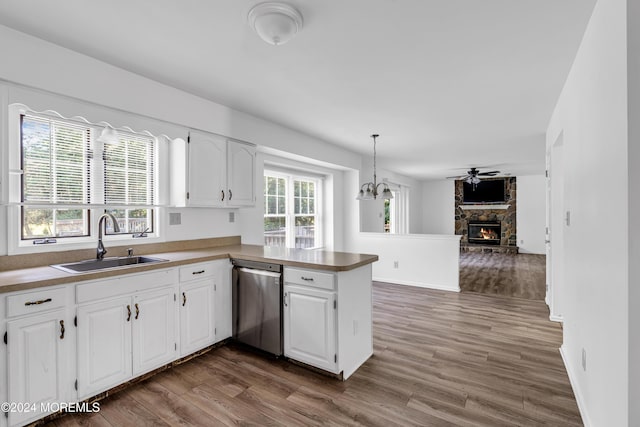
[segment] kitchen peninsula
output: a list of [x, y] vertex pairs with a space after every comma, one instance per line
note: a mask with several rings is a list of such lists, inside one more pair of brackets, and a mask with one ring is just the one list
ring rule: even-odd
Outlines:
[[[371, 264], [379, 258], [373, 255], [242, 245], [239, 237], [230, 237], [133, 246], [136, 255], [151, 255], [164, 261], [81, 273], [69, 273], [48, 266], [93, 258], [95, 250], [52, 252], [38, 256], [21, 255], [0, 257], [0, 327], [7, 332], [0, 356], [0, 401], [12, 402], [76, 402], [103, 396], [110, 390], [173, 365], [198, 353], [226, 343], [232, 334], [231, 258], [284, 265], [284, 353], [286, 358], [329, 373], [345, 380], [372, 355], [372, 333]], [[9, 412], [8, 426], [24, 425], [49, 414], [45, 412], [27, 413]], [[127, 247], [109, 247], [109, 255], [127, 256]]]

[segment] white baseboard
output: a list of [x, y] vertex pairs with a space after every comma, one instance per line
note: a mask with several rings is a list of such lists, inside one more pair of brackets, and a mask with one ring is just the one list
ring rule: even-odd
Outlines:
[[588, 416], [586, 409], [586, 404], [582, 395], [578, 387], [577, 386], [577, 382], [575, 374], [567, 358], [566, 354], [564, 350], [564, 346], [561, 346], [559, 350], [567, 373], [569, 378], [570, 382], [577, 404], [580, 413], [582, 418], [583, 423], [585, 427], [589, 427], [593, 426]]
[[551, 321], [563, 323], [563, 316], [559, 315], [555, 315], [551, 314], [549, 317], [549, 318]]
[[393, 279], [389, 278], [373, 277], [372, 280], [376, 281], [397, 284], [425, 288], [455, 292], [460, 292], [460, 288], [458, 286], [457, 288], [448, 286], [438, 285], [420, 282], [409, 281]]

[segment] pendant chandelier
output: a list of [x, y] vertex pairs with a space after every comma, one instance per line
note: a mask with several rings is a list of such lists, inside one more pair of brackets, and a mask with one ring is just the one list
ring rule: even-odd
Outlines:
[[[392, 199], [393, 195], [391, 191], [386, 183], [377, 183], [376, 166], [376, 138], [380, 136], [377, 134], [370, 135], [372, 136], [374, 143], [373, 170], [373, 182], [368, 182], [362, 185], [357, 197], [355, 198], [358, 200], [374, 200], [380, 195], [381, 198], [385, 200]], [[383, 185], [383, 189], [381, 195], [378, 191], [379, 185]]]

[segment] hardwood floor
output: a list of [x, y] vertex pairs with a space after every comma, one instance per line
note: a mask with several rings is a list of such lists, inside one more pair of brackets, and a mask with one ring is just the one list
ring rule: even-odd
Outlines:
[[523, 254], [476, 253], [460, 253], [460, 288], [462, 292], [476, 292], [480, 293], [538, 300], [544, 300], [546, 291], [546, 255]]
[[282, 426], [315, 425], [418, 426], [582, 426], [578, 409], [558, 349], [561, 342], [560, 324], [550, 322], [545, 304], [540, 301], [492, 296], [475, 293], [456, 293], [381, 283], [374, 283], [374, 355], [345, 383], [284, 361], [268, 359], [230, 345], [219, 348], [103, 400], [100, 413], [65, 416], [49, 424], [57, 426], [226, 425], [275, 425]]

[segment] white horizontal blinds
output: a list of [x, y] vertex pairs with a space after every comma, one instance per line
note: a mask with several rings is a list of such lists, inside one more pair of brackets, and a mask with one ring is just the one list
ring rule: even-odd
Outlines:
[[148, 136], [118, 131], [118, 143], [105, 144], [104, 151], [104, 203], [108, 205], [119, 205], [132, 206], [131, 209], [120, 208], [107, 211], [117, 218], [121, 232], [134, 233], [153, 232], [153, 210], [147, 207], [153, 205], [156, 199], [155, 170], [156, 149], [155, 138]]
[[[89, 127], [74, 123], [50, 118], [30, 115], [21, 115], [21, 161], [22, 165], [21, 208], [21, 239], [32, 240], [53, 237], [64, 237], [85, 236], [89, 234], [88, 219], [88, 210], [80, 208], [73, 209], [70, 205], [80, 205], [88, 203], [90, 194], [90, 166], [89, 155], [91, 136], [91, 131]], [[56, 204], [62, 207], [55, 208]]]
[[85, 204], [89, 202], [90, 188], [90, 176], [88, 154], [90, 146], [90, 136], [91, 132], [88, 127], [66, 122], [39, 117], [24, 115], [22, 119], [21, 135], [22, 143], [22, 202], [37, 204]]

